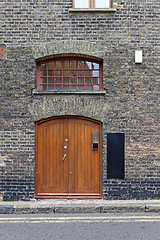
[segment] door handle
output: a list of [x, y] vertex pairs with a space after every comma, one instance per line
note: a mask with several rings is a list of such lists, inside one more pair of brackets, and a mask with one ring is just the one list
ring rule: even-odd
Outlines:
[[68, 154], [64, 154], [62, 161], [63, 160], [64, 162], [64, 160], [67, 155]]

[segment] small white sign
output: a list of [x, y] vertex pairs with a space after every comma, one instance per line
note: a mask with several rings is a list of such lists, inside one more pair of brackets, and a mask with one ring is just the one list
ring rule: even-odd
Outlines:
[[135, 53], [135, 63], [142, 63], [142, 51], [140, 50], [136, 50]]

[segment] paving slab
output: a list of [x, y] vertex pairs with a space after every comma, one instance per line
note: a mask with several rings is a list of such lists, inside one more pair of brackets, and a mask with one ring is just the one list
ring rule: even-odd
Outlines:
[[70, 200], [66, 199], [54, 199], [36, 200], [34, 199], [30, 201], [20, 201], [10, 202], [0, 201], [0, 214], [20, 214], [43, 213], [100, 213], [133, 212], [160, 212], [160, 200], [108, 200], [100, 199], [96, 200], [92, 199], [91, 200], [87, 199], [87, 200], [74, 199]]

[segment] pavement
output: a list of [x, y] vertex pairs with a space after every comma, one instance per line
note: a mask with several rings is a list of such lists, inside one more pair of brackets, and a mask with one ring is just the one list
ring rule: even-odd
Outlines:
[[8, 202], [4, 201], [0, 201], [0, 214], [31, 214], [36, 213], [34, 214], [41, 213], [111, 213], [139, 212], [160, 212], [160, 200], [115, 200], [93, 199], [71, 199], [73, 200], [65, 199], [52, 199], [38, 200], [34, 199], [30, 201], [13, 201], [15, 202], [10, 201]]

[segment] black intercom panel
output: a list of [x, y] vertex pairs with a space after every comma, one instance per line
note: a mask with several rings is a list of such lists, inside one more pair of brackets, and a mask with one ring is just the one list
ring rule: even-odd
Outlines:
[[93, 132], [93, 150], [98, 150], [99, 144], [99, 132]]

